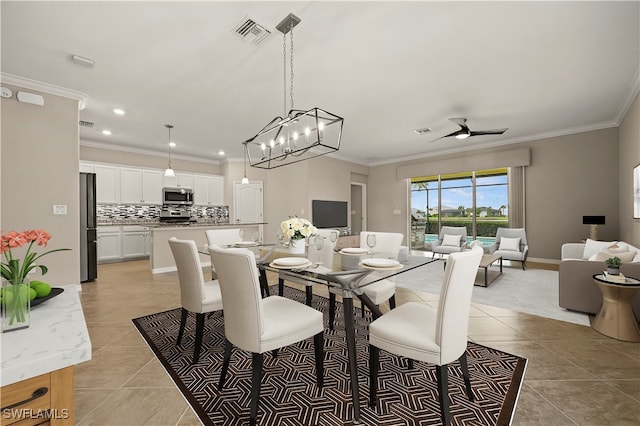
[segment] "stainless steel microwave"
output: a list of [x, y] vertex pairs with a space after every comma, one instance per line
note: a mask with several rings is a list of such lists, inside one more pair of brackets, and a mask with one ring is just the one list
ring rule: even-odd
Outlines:
[[162, 189], [163, 198], [162, 196], [163, 204], [168, 205], [193, 205], [193, 190], [188, 188], [172, 188], [166, 187]]

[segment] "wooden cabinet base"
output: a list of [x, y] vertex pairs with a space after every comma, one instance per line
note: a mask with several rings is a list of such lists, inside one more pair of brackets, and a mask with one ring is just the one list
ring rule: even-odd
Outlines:
[[0, 425], [24, 426], [31, 425], [54, 425], [58, 426], [74, 424], [74, 366], [65, 368], [2, 387], [0, 391], [2, 405], [0, 415]]

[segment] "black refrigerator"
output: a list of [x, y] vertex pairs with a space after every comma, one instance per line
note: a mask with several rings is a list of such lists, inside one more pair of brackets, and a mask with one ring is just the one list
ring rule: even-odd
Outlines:
[[81, 282], [85, 282], [94, 281], [97, 277], [97, 244], [96, 221], [96, 175], [93, 173], [80, 173], [80, 270]]

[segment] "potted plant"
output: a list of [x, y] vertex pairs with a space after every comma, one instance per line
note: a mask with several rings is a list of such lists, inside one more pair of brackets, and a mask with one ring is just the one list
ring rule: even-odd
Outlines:
[[621, 260], [619, 257], [615, 256], [616, 257], [609, 258], [605, 260], [605, 263], [607, 267], [607, 272], [612, 275], [617, 275], [620, 273], [619, 269], [621, 264]]

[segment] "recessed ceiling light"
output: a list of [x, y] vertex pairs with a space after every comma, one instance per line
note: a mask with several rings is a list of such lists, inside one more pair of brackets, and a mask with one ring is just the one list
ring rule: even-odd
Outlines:
[[110, 130], [106, 129], [104, 130], [102, 130], [102, 134], [106, 135], [110, 135], [113, 133]]
[[175, 147], [176, 145], [176, 143], [174, 142], [169, 142], [169, 146], [171, 147]]
[[113, 112], [117, 115], [124, 115], [125, 113], [125, 111], [124, 110], [119, 108], [115, 108], [114, 110], [113, 108]]
[[218, 152], [218, 155], [223, 156], [225, 155], [225, 151], [221, 150]]
[[93, 68], [95, 64], [95, 61], [89, 58], [78, 55], [71, 55], [71, 59], [75, 64], [89, 68]]
[[428, 128], [423, 128], [414, 130], [415, 133], [418, 134], [423, 134], [428, 133], [432, 131], [432, 129], [427, 127]]

